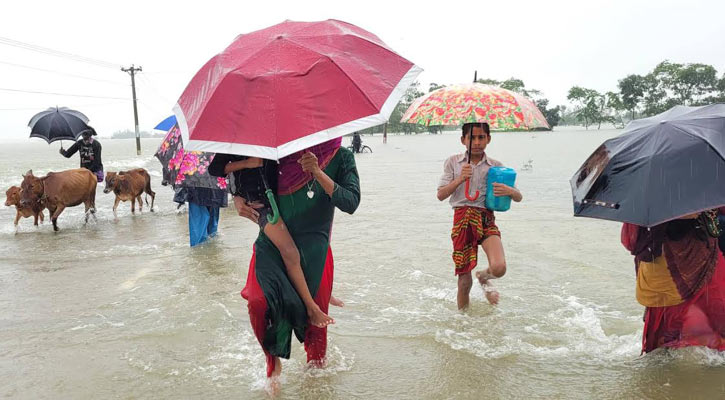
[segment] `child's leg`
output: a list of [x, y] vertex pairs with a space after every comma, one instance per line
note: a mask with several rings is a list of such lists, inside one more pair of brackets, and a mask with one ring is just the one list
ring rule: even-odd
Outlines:
[[506, 265], [504, 251], [501, 239], [499, 236], [493, 235], [486, 238], [482, 243], [482, 247], [487, 256], [489, 267], [487, 271], [491, 276], [490, 279], [499, 278], [505, 275], [506, 271]]
[[472, 285], [472, 277], [470, 272], [466, 272], [458, 275], [458, 286], [457, 299], [458, 309], [462, 310], [468, 307], [469, 303], [469, 296]]
[[295, 244], [288, 231], [284, 223], [281, 219], [275, 224], [267, 223], [264, 228], [264, 232], [277, 248], [282, 256], [290, 280], [306, 306], [307, 312], [311, 323], [318, 327], [323, 327], [328, 325], [334, 323], [334, 319], [323, 313], [312, 297], [306, 282], [300, 263], [300, 256]]
[[499, 295], [497, 291], [491, 286], [489, 280], [502, 277], [506, 271], [506, 265], [503, 247], [500, 236], [492, 235], [483, 240], [482, 247], [487, 256], [489, 268], [484, 271], [477, 272], [476, 276], [480, 283], [483, 287], [486, 298], [489, 302], [494, 305], [498, 303]]

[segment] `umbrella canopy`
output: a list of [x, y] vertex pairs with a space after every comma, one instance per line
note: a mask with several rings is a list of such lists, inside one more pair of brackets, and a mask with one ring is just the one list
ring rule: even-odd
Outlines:
[[544, 116], [532, 101], [520, 94], [499, 87], [475, 83], [471, 84], [459, 84], [441, 88], [427, 94], [415, 100], [401, 118], [401, 122], [425, 125], [460, 125], [465, 123], [486, 122], [493, 130], [512, 130], [542, 128], [550, 128]]
[[63, 107], [52, 107], [33, 116], [28, 125], [31, 129], [30, 138], [35, 137], [40, 138], [49, 143], [60, 140], [68, 140], [75, 141], [83, 131], [90, 129], [87, 124], [89, 120], [83, 113]]
[[649, 227], [686, 215], [725, 205], [725, 104], [716, 104], [711, 106], [693, 107], [677, 106], [664, 113], [648, 118], [630, 122], [621, 135], [606, 141], [587, 159], [570, 181], [572, 189], [575, 215], [619, 221]]
[[177, 124], [177, 120], [175, 115], [171, 115], [162, 121], [154, 127], [155, 130], [159, 130], [168, 132], [169, 130]]
[[185, 151], [178, 126], [174, 126], [167, 134], [161, 143], [155, 155], [162, 165], [163, 185], [171, 184], [173, 188], [186, 187], [196, 187], [216, 189], [226, 189], [227, 185], [225, 178], [219, 178], [209, 175], [207, 169], [215, 154], [193, 151]]
[[397, 54], [374, 35], [356, 26], [340, 21], [328, 20], [320, 22], [299, 22], [287, 21], [262, 30], [238, 36], [225, 50], [208, 61], [190, 82], [174, 108], [187, 149], [253, 156], [276, 160], [292, 153], [359, 130], [386, 122], [404, 92], [422, 70]]

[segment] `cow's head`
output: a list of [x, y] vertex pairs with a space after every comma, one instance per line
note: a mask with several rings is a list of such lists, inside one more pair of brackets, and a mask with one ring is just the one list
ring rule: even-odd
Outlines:
[[107, 194], [108, 193], [114, 190], [118, 182], [118, 174], [115, 172], [108, 172], [106, 173], [105, 182], [105, 186], [103, 192]]
[[33, 175], [32, 170], [30, 170], [22, 177], [24, 178], [21, 184], [20, 199], [20, 205], [24, 207], [40, 202], [44, 191], [44, 183], [43, 179]]
[[20, 203], [20, 195], [21, 191], [20, 187], [16, 186], [11, 186], [6, 192], [6, 199], [5, 206], [11, 206], [16, 205], [17, 207]]

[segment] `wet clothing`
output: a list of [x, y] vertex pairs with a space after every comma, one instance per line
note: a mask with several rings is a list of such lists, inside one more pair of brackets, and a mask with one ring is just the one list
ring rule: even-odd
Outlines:
[[701, 345], [725, 351], [725, 261], [717, 243], [717, 239], [707, 232], [701, 219], [683, 219], [672, 221], [649, 228], [626, 224], [622, 227], [622, 243], [635, 256], [636, 286], [636, 295], [638, 302], [646, 307], [642, 352], [648, 352], [660, 347], [678, 347]]
[[[720, 229], [724, 231], [725, 233], [725, 213], [724, 215], [722, 210], [721, 212], [721, 216], [720, 214], [718, 218]], [[721, 252], [725, 253], [725, 234], [724, 234], [719, 237], [719, 245]]]
[[[484, 208], [486, 194], [487, 174], [491, 166], [502, 166], [502, 163], [489, 157], [485, 153], [481, 159], [477, 164], [472, 164], [473, 170], [470, 185], [470, 193], [473, 194], [477, 189], [480, 193], [479, 197], [474, 201], [468, 200], [465, 195], [465, 183], [458, 186], [448, 199], [453, 208], [467, 206]], [[466, 152], [449, 157], [444, 164], [444, 171], [438, 183], [438, 188], [448, 185], [457, 177], [461, 175], [462, 168], [467, 162], [467, 157]]]
[[[67, 158], [69, 158], [79, 151], [80, 156], [80, 167], [88, 169], [95, 173], [101, 170], [101, 178], [102, 176], [103, 166], [101, 156], [102, 147], [99, 141], [93, 140], [87, 144], [81, 139], [74, 143], [71, 147], [66, 150], [61, 150], [62, 155]], [[101, 182], [102, 178], [97, 181]]]
[[361, 148], [362, 140], [359, 134], [354, 134], [353, 137], [352, 141], [353, 151], [355, 153], [359, 153]]
[[680, 348], [690, 346], [704, 346], [721, 351], [725, 351], [725, 260], [722, 253], [718, 252], [717, 264], [709, 281], [689, 298], [682, 303], [677, 305], [660, 307], [647, 307], [645, 313], [645, 321], [642, 348], [642, 352], [649, 352], [660, 347]]
[[204, 242], [217, 234], [220, 207], [213, 207], [203, 206], [193, 202], [189, 202], [188, 210], [190, 247], [193, 247]]
[[456, 207], [454, 214], [454, 221], [451, 236], [453, 244], [453, 259], [455, 267], [455, 275], [468, 273], [474, 269], [477, 265], [478, 246], [489, 236], [501, 236], [500, 232], [495, 223], [495, 217], [493, 212], [485, 208], [469, 207]]
[[219, 213], [220, 207], [227, 207], [228, 195], [225, 190], [218, 188], [211, 188], [188, 186], [180, 186], [175, 189], [174, 202], [181, 204], [188, 203], [189, 235], [190, 246], [193, 247], [204, 242], [208, 239], [216, 235], [218, 227]]
[[[300, 154], [292, 155], [289, 160], [280, 160], [280, 183], [278, 199], [280, 213], [300, 253], [301, 265], [310, 293], [323, 312], [327, 312], [332, 287], [333, 263], [329, 242], [335, 207], [350, 214], [355, 211], [360, 201], [359, 179], [352, 152], [343, 148], [335, 148], [330, 151], [323, 148], [314, 152], [323, 170], [336, 184], [331, 196], [327, 195], [317, 182], [288, 178], [283, 176], [294, 176], [299, 165], [294, 160], [299, 158]], [[279, 251], [261, 230], [254, 246], [254, 255], [251, 261], [247, 281], [242, 295], [248, 302], [250, 320], [255, 334], [267, 356], [268, 376], [274, 368], [274, 356], [289, 358], [290, 354], [292, 333], [305, 344], [309, 360], [323, 360], [326, 349], [326, 328], [309, 327], [306, 308], [286, 274], [286, 269]], [[309, 184], [315, 195], [310, 199], [307, 194]], [[291, 188], [295, 188], [293, 192], [287, 193]]]

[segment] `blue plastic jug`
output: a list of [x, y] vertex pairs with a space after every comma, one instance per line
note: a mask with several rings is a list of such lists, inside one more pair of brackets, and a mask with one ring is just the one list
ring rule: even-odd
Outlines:
[[492, 211], [506, 211], [510, 208], [511, 200], [511, 196], [494, 196], [493, 189], [493, 183], [502, 183], [512, 187], [515, 185], [516, 173], [514, 169], [505, 167], [491, 167], [487, 174], [487, 180], [485, 204], [486, 208]]

